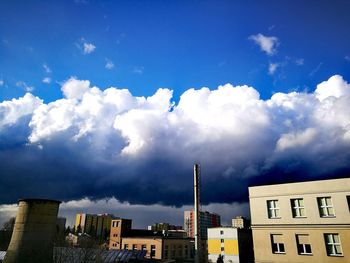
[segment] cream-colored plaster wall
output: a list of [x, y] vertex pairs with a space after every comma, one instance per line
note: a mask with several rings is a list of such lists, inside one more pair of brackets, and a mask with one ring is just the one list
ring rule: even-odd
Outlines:
[[[311, 262], [324, 263], [341, 263], [350, 262], [350, 251], [349, 247], [350, 241], [350, 228], [318, 228], [300, 229], [296, 228], [292, 229], [280, 228], [266, 229], [260, 228], [262, 229], [254, 229], [253, 234], [254, 245], [255, 263], [269, 262], [280, 263], [280, 262], [297, 263], [307, 263]], [[340, 237], [343, 252], [343, 256], [327, 256], [324, 238], [324, 233], [338, 233]], [[308, 234], [312, 251], [312, 255], [298, 255], [296, 243], [296, 234]], [[285, 254], [273, 254], [272, 252], [270, 234], [282, 234], [285, 247]]]

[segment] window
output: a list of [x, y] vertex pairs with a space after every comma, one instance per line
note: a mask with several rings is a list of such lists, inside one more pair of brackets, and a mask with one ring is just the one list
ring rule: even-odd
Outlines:
[[132, 245], [132, 250], [137, 250], [137, 245], [135, 244]]
[[271, 238], [272, 253], [277, 254], [283, 254], [285, 253], [285, 249], [283, 241], [283, 238], [281, 234], [271, 234], [270, 238]]
[[221, 243], [224, 243], [224, 239], [221, 239]]
[[319, 208], [319, 212], [321, 217], [334, 217], [335, 215], [332, 202], [331, 197], [318, 197], [317, 200]]
[[[146, 250], [146, 245], [144, 243], [141, 247], [141, 250]], [[166, 249], [167, 249], [167, 248], [166, 247]]]
[[347, 200], [348, 208], [350, 212], [350, 196], [346, 196]]
[[305, 213], [304, 200], [301, 198], [297, 199], [291, 199], [292, 214], [294, 218], [303, 217], [305, 217]]
[[221, 251], [224, 251], [224, 247], [221, 247]]
[[340, 240], [340, 238], [338, 234], [325, 234], [324, 237], [325, 237], [325, 241], [327, 253], [328, 256], [339, 256], [343, 255]]
[[150, 255], [152, 259], [155, 255], [156, 249], [155, 245], [151, 245], [151, 254]]
[[118, 227], [119, 225], [119, 221], [113, 221], [112, 223], [112, 227]]
[[128, 244], [124, 244], [124, 249], [128, 249]]
[[221, 230], [220, 233], [220, 235], [223, 235], [224, 233], [225, 232]]
[[312, 255], [311, 247], [309, 239], [309, 235], [301, 234], [297, 234], [296, 236], [297, 246], [298, 254], [301, 255]]
[[279, 212], [278, 201], [279, 200], [269, 200], [267, 201], [268, 213], [268, 218], [280, 218]]

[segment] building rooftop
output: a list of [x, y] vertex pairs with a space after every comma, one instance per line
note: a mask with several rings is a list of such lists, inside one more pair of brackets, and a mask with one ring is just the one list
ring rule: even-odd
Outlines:
[[249, 187], [249, 197], [279, 196], [284, 195], [295, 195], [309, 193], [317, 193], [338, 192], [349, 191], [350, 187], [350, 178], [343, 178], [339, 179], [319, 180], [312, 181], [300, 182], [279, 184], [271, 185], [255, 186]]

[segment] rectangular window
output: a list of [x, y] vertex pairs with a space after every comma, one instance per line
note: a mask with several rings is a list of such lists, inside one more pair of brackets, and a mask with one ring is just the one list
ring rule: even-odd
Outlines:
[[268, 213], [268, 218], [280, 218], [278, 203], [278, 200], [269, 200], [267, 201]]
[[224, 233], [225, 232], [221, 230], [220, 233], [220, 235], [223, 235]]
[[326, 247], [328, 257], [329, 256], [339, 256], [343, 255], [341, 245], [340, 238], [338, 234], [324, 234]]
[[137, 250], [137, 245], [135, 244], [132, 245], [132, 250]]
[[312, 252], [310, 243], [309, 239], [309, 235], [303, 234], [297, 234], [296, 236], [297, 246], [298, 254], [301, 255], [312, 255]]
[[321, 217], [334, 217], [335, 215], [333, 206], [332, 202], [331, 197], [318, 197], [317, 200], [319, 208], [319, 212]]
[[297, 198], [299, 199], [291, 199], [292, 214], [294, 218], [303, 217], [305, 217], [305, 213], [304, 200], [301, 198]]
[[272, 234], [270, 235], [271, 241], [272, 253], [277, 254], [283, 254], [285, 253], [285, 249], [283, 241], [283, 236], [280, 234]]
[[221, 247], [221, 251], [224, 251], [224, 247]]
[[347, 200], [348, 208], [350, 213], [350, 196], [346, 196]]
[[124, 249], [128, 249], [128, 244], [124, 244]]
[[221, 243], [224, 243], [224, 239], [221, 239]]
[[151, 254], [150, 255], [152, 259], [154, 257], [156, 253], [156, 249], [155, 245], [151, 245]]
[[146, 245], [142, 245], [141, 248], [142, 250], [146, 250]]

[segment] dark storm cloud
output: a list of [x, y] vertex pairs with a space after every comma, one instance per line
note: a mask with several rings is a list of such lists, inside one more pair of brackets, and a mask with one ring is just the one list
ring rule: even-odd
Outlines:
[[245, 86], [234, 87], [228, 84], [211, 91], [205, 88], [198, 90], [190, 89], [182, 95], [177, 106], [171, 102], [172, 92], [163, 88], [149, 98], [132, 96], [128, 90], [110, 88], [103, 91], [90, 85], [89, 81], [70, 79], [61, 87], [65, 98], [46, 104], [29, 94], [19, 99], [0, 103], [0, 204], [13, 203], [19, 198], [26, 197], [53, 198], [68, 201], [86, 197], [95, 200], [111, 197], [130, 204], [158, 204], [180, 206], [191, 203], [193, 186], [192, 169], [194, 163], [200, 162], [202, 170], [202, 199], [205, 204], [220, 203], [247, 202], [247, 187], [251, 185], [348, 176], [350, 168], [350, 85], [340, 76], [334, 76], [319, 85], [314, 93], [277, 93], [268, 100], [261, 100], [256, 89]]

